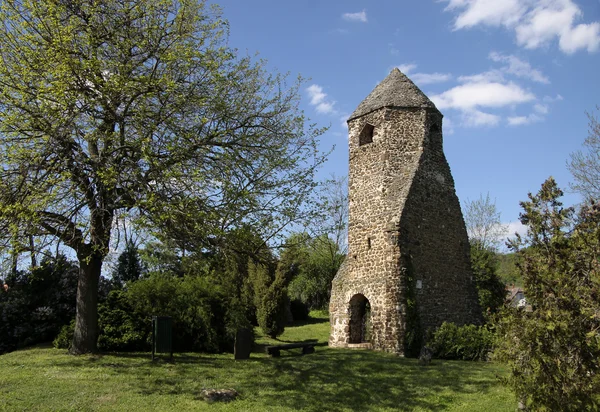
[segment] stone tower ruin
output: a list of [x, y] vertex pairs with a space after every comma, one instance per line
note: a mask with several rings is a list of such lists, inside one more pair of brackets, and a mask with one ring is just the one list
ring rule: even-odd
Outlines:
[[479, 323], [480, 317], [477, 294], [470, 266], [469, 245], [464, 222], [449, 166], [444, 155], [442, 137], [442, 115], [428, 98], [411, 80], [395, 68], [367, 97], [349, 118], [349, 202], [348, 255], [333, 281], [330, 305], [331, 331], [329, 345], [335, 347], [365, 346], [402, 355], [408, 350], [418, 351], [426, 331], [439, 326], [445, 321], [461, 324]]

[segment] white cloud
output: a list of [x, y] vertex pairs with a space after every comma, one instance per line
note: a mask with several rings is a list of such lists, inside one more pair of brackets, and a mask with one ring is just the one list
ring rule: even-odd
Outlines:
[[401, 72], [410, 77], [411, 80], [421, 85], [425, 85], [429, 84], [445, 82], [452, 79], [452, 75], [448, 73], [413, 73], [416, 68], [418, 67], [417, 64], [411, 63], [407, 63], [396, 66]]
[[448, 3], [445, 10], [457, 14], [454, 24], [454, 30], [471, 28], [479, 25], [497, 27], [502, 26], [514, 32], [518, 45], [531, 49], [546, 46], [558, 38], [559, 49], [566, 53], [573, 53], [581, 49], [587, 49], [589, 53], [596, 51], [600, 46], [600, 22], [576, 24], [576, 21], [582, 18], [583, 14], [580, 8], [571, 0], [442, 0]]
[[452, 119], [448, 117], [444, 117], [443, 124], [443, 134], [446, 135], [453, 135], [454, 133], [454, 122]]
[[550, 103], [563, 100], [563, 99], [562, 95], [558, 94], [555, 97], [547, 96], [546, 95], [543, 99], [544, 102]]
[[516, 24], [525, 10], [521, 0], [447, 0], [449, 4], [446, 8], [446, 11], [460, 11], [455, 21], [454, 28], [456, 30], [473, 27], [480, 24], [485, 24], [493, 26], [508, 25]]
[[566, 32], [560, 37], [559, 46], [565, 52], [569, 54], [576, 52], [578, 49], [585, 48], [590, 52], [598, 50], [600, 43], [600, 23], [596, 22], [591, 24], [580, 24], [573, 28], [573, 29]]
[[553, 98], [548, 96], [544, 97], [541, 102], [538, 102], [533, 105], [533, 112], [526, 116], [513, 116], [507, 118], [507, 122], [509, 126], [516, 126], [527, 125], [533, 123], [539, 122], [544, 120], [545, 116], [549, 113], [550, 109], [550, 104], [560, 100], [562, 100], [562, 96], [558, 95]]
[[351, 13], [346, 13], [342, 14], [342, 18], [347, 21], [356, 22], [361, 22], [365, 23], [368, 21], [367, 18], [366, 10], [363, 9], [361, 12]]
[[519, 116], [515, 117], [509, 117], [508, 120], [509, 125], [515, 126], [518, 125], [522, 125], [527, 123], [527, 117], [523, 116]]
[[534, 111], [542, 115], [544, 115], [548, 113], [549, 112], [549, 108], [547, 104], [542, 104], [538, 103], [534, 105]]
[[461, 76], [457, 79], [462, 83], [442, 93], [430, 97], [438, 109], [452, 109], [461, 111], [461, 125], [467, 127], [497, 126], [503, 118], [499, 115], [480, 110], [484, 108], [501, 108], [526, 103], [535, 100], [535, 96], [530, 92], [511, 82], [505, 83], [503, 73], [497, 70], [490, 71], [470, 76]]
[[440, 83], [445, 82], [452, 79], [452, 75], [448, 73], [439, 73], [416, 73], [411, 76], [411, 80], [420, 85], [424, 85], [436, 83]]
[[451, 108], [464, 110], [479, 107], [499, 107], [527, 102], [535, 99], [535, 96], [513, 83], [504, 84], [496, 82], [476, 82], [459, 85], [440, 94], [431, 96], [431, 99], [439, 109]]
[[510, 222], [506, 224], [507, 226], [507, 239], [509, 238], [513, 238], [515, 234], [516, 233], [517, 233], [522, 236], [526, 236], [528, 228], [525, 224], [524, 226], [520, 221], [513, 221], [515, 222]]
[[501, 118], [500, 116], [488, 113], [483, 112], [478, 110], [465, 110], [462, 114], [462, 124], [467, 127], [495, 126], [500, 122]]
[[349, 119], [350, 115], [351, 114], [344, 114], [339, 117], [340, 124], [342, 128], [347, 130], [348, 129], [347, 120]]
[[459, 82], [466, 83], [478, 83], [497, 82], [501, 82], [505, 81], [503, 73], [499, 70], [494, 69], [488, 71], [473, 75], [461, 76], [458, 77]]
[[335, 113], [334, 104], [335, 106], [335, 101], [330, 100], [327, 98], [327, 94], [323, 92], [323, 88], [316, 84], [311, 84], [306, 90], [310, 98], [310, 104], [315, 107], [315, 108], [318, 113], [327, 114]]
[[534, 113], [531, 114], [527, 116], [520, 116], [508, 117], [507, 121], [510, 126], [514, 126], [525, 125], [541, 121], [544, 119], [540, 116]]
[[400, 71], [406, 75], [407, 75], [415, 69], [417, 68], [417, 65], [412, 63], [408, 63], [410, 64], [403, 64], [396, 66]]
[[546, 84], [550, 83], [549, 79], [539, 70], [532, 68], [530, 64], [512, 55], [506, 55], [496, 52], [490, 52], [489, 57], [492, 61], [497, 62], [505, 63], [508, 65], [501, 69], [507, 73], [512, 74], [518, 77], [527, 78], [537, 82]]

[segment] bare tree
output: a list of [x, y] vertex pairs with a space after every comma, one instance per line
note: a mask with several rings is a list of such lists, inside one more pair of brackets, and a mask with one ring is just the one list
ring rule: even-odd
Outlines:
[[339, 176], [332, 175], [330, 179], [324, 183], [322, 193], [322, 200], [325, 207], [324, 211], [326, 215], [322, 226], [321, 231], [327, 233], [337, 247], [337, 253], [346, 254], [347, 250], [348, 207], [348, 180], [346, 176], [337, 177]]
[[498, 249], [503, 237], [507, 234], [508, 226], [501, 223], [501, 213], [497, 210], [495, 202], [490, 199], [489, 192], [486, 196], [480, 195], [479, 199], [473, 201], [467, 200], [464, 215], [467, 231], [471, 244], [484, 249]]
[[[570, 185], [572, 190], [580, 194], [587, 200], [596, 200], [600, 199], [600, 123], [597, 116], [587, 112], [589, 123], [589, 133], [583, 145], [584, 149], [571, 154], [567, 165], [574, 178], [575, 182]], [[600, 106], [597, 106], [597, 110], [600, 110]]]

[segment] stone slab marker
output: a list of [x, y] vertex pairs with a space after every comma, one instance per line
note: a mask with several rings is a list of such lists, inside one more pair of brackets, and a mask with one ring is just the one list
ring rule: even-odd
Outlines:
[[236, 331], [236, 335], [234, 345], [234, 359], [238, 360], [242, 360], [249, 359], [251, 352], [253, 344], [253, 340], [252, 331], [246, 328], [241, 328]]
[[403, 355], [410, 344], [418, 355], [420, 339], [428, 329], [435, 328], [445, 321], [461, 324], [480, 322], [481, 316], [470, 266], [469, 245], [463, 217], [450, 170], [443, 151], [442, 132], [442, 115], [435, 106], [407, 76], [395, 68], [367, 97], [349, 118], [349, 204], [348, 255], [333, 281], [330, 308], [331, 331], [329, 345], [335, 347], [348, 347], [367, 342], [375, 349]]

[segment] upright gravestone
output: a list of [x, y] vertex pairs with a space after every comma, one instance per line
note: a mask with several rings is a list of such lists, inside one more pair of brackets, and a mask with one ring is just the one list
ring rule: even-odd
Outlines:
[[247, 328], [242, 328], [237, 330], [235, 339], [234, 348], [234, 359], [239, 360], [249, 359], [253, 343], [252, 335], [252, 331]]

